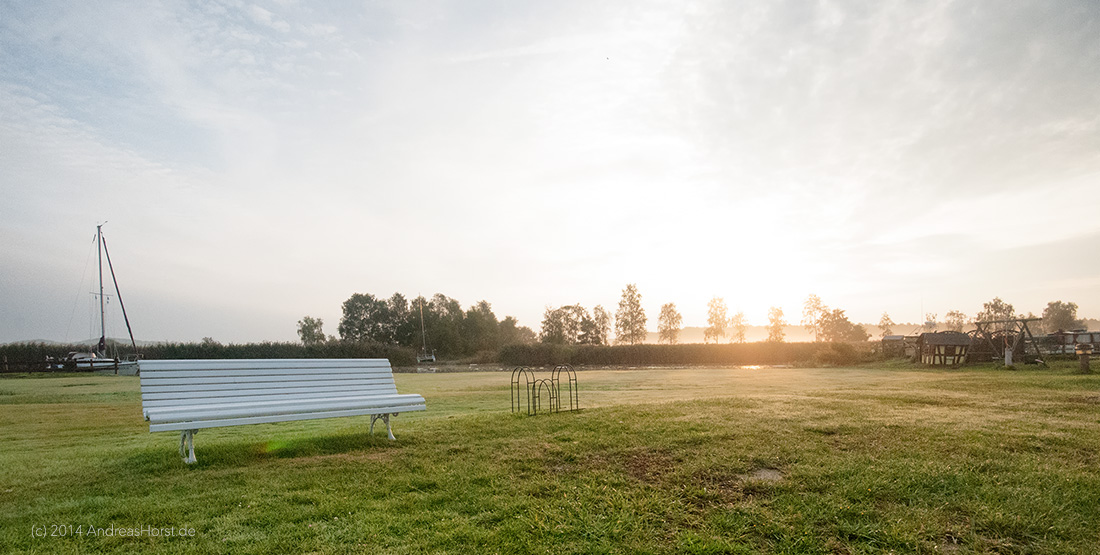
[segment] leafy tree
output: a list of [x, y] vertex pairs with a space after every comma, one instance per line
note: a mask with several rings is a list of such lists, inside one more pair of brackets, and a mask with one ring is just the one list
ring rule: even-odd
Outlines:
[[604, 345], [608, 345], [611, 323], [611, 316], [600, 304], [594, 307], [592, 314], [592, 319], [597, 341], [593, 344]]
[[323, 323], [322, 319], [305, 316], [298, 322], [298, 333], [303, 344], [310, 345], [325, 342], [325, 335], [322, 329]]
[[625, 343], [633, 345], [644, 342], [647, 334], [646, 327], [646, 318], [644, 310], [641, 306], [641, 297], [635, 284], [629, 284], [623, 290], [622, 295], [616, 315], [616, 341], [621, 344]]
[[769, 310], [768, 324], [766, 329], [768, 333], [767, 342], [783, 342], [785, 337], [784, 327], [787, 323], [784, 319], [784, 314], [782, 309], [777, 307], [771, 307]]
[[730, 339], [731, 342], [744, 343], [746, 339], [747, 319], [742, 311], [738, 311], [730, 320], [730, 326], [731, 330]]
[[975, 316], [975, 321], [984, 322], [1015, 319], [1016, 315], [1014, 308], [1011, 304], [1005, 302], [996, 296], [992, 301], [983, 303], [983, 309]]
[[598, 330], [594, 320], [586, 311], [580, 322], [578, 341], [581, 344], [596, 345], [600, 344], [599, 339]]
[[839, 309], [826, 310], [818, 319], [818, 330], [821, 340], [832, 342], [866, 341], [870, 336], [862, 325], [852, 323], [845, 315], [843, 310]]
[[667, 303], [662, 306], [659, 318], [659, 342], [666, 342], [671, 345], [676, 343], [681, 330], [682, 319], [682, 315], [678, 312], [674, 303]]
[[[1016, 319], [1016, 314], [1014, 308], [1011, 304], [1005, 302], [996, 296], [992, 301], [983, 303], [983, 309], [975, 316], [975, 322], [991, 322]], [[1003, 331], [1009, 329], [1010, 324], [1003, 322], [986, 328], [995, 331]]]
[[528, 327], [518, 325], [518, 321], [513, 316], [507, 316], [499, 322], [499, 336], [502, 345], [519, 344], [527, 344], [534, 343], [537, 339], [537, 335]]
[[581, 315], [579, 343], [593, 345], [605, 345], [608, 331], [608, 323], [609, 315], [598, 304], [593, 310], [592, 316], [584, 308]]
[[561, 308], [567, 312], [566, 322], [568, 326], [566, 331], [571, 342], [575, 344], [581, 343], [583, 330], [586, 320], [591, 320], [587, 310], [583, 308], [580, 304], [573, 304]]
[[544, 314], [539, 335], [539, 340], [541, 343], [554, 344], [566, 344], [565, 327], [563, 319], [564, 315], [560, 308], [545, 307]]
[[882, 329], [881, 334], [883, 338], [888, 335], [892, 335], [893, 333], [892, 327], [896, 325], [889, 316], [887, 312], [884, 312], [881, 317], [878, 325]]
[[1085, 327], [1084, 321], [1077, 318], [1077, 313], [1078, 305], [1072, 302], [1066, 303], [1059, 300], [1048, 303], [1042, 314], [1043, 322], [1043, 327], [1049, 334], [1059, 330], [1071, 330], [1080, 329]]
[[490, 303], [483, 300], [467, 309], [463, 322], [464, 342], [473, 352], [498, 350], [501, 345], [500, 334], [500, 326], [496, 316], [492, 311]]
[[821, 319], [827, 313], [828, 309], [816, 294], [810, 294], [803, 303], [803, 316], [802, 323], [809, 333], [813, 335], [816, 341], [821, 341]]
[[389, 312], [387, 303], [369, 294], [355, 293], [343, 303], [343, 314], [338, 329], [341, 339], [351, 342], [374, 341], [384, 342], [390, 340], [389, 325]]
[[[540, 341], [544, 343], [559, 344], [576, 344], [581, 342], [586, 320], [591, 320], [587, 312], [580, 304], [563, 306], [553, 309], [547, 307], [544, 316]], [[589, 322], [587, 326], [590, 332], [594, 331], [594, 323]]]
[[410, 347], [417, 347], [420, 343], [419, 313], [413, 311], [419, 308], [410, 305], [407, 299], [399, 293], [395, 292], [387, 301], [388, 317], [387, 326], [388, 342]]
[[949, 331], [962, 332], [967, 322], [967, 316], [962, 311], [952, 310], [945, 314], [945, 323]]
[[468, 351], [463, 336], [463, 320], [465, 315], [458, 300], [436, 293], [425, 307], [425, 325], [427, 332], [429, 348], [433, 348], [442, 354], [447, 355], [461, 354]]
[[[458, 301], [442, 294], [436, 294], [429, 300], [420, 295], [410, 303], [401, 293], [395, 293], [387, 300], [369, 294], [355, 293], [343, 305], [344, 313], [338, 330], [342, 339], [355, 342], [368, 341], [402, 345], [419, 349], [424, 341], [421, 335], [421, 313], [428, 348], [441, 355], [450, 356], [498, 350], [503, 344], [534, 341], [535, 335], [530, 329], [519, 325], [513, 317], [499, 322], [489, 303], [483, 300], [463, 311]], [[317, 331], [318, 337], [322, 337], [318, 320]]]
[[712, 339], [716, 342], [722, 337], [726, 337], [727, 315], [727, 307], [723, 298], [717, 297], [713, 297], [708, 303], [708, 317], [707, 321], [708, 325], [704, 331], [704, 341], [707, 342]]

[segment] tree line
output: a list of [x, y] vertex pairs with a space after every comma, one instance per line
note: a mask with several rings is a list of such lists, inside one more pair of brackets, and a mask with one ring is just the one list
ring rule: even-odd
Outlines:
[[[617, 309], [613, 315], [599, 304], [590, 310], [580, 304], [546, 307], [538, 334], [511, 316], [499, 320], [485, 299], [463, 310], [459, 301], [438, 292], [429, 299], [422, 296], [410, 300], [398, 292], [386, 298], [356, 292], [343, 303], [341, 319], [338, 326], [339, 340], [346, 342], [370, 342], [431, 351], [445, 357], [456, 357], [499, 352], [503, 346], [539, 343], [562, 346], [581, 345], [637, 345], [645, 342], [647, 318], [636, 283], [623, 288]], [[871, 337], [865, 326], [852, 322], [842, 309], [827, 306], [817, 294], [810, 294], [803, 303], [801, 323], [817, 342], [836, 343], [866, 342]], [[708, 303], [704, 342], [744, 343], [748, 320], [741, 310], [731, 316], [723, 298], [714, 296]], [[947, 329], [961, 331], [968, 323], [1010, 320], [1019, 317], [1012, 306], [998, 297], [983, 305], [983, 309], [970, 321], [962, 311], [948, 311], [945, 322]], [[1078, 328], [1084, 323], [1076, 317], [1077, 304], [1054, 301], [1043, 311], [1044, 327], [1049, 331]], [[657, 318], [658, 342], [673, 345], [678, 343], [684, 319], [674, 303], [664, 303]], [[325, 336], [321, 319], [305, 316], [298, 323], [299, 336], [306, 345], [337, 341], [335, 336]], [[768, 311], [767, 343], [784, 343], [787, 323], [782, 308], [772, 306]], [[894, 321], [884, 312], [878, 324], [883, 336], [893, 334]], [[935, 314], [927, 314], [924, 332], [941, 328]]]
[[[395, 293], [388, 298], [377, 297], [372, 294], [355, 293], [343, 303], [341, 319], [338, 326], [339, 340], [346, 342], [372, 342], [397, 345], [420, 350], [424, 349], [448, 357], [471, 355], [481, 352], [495, 352], [506, 344], [534, 342], [537, 337], [529, 327], [521, 326], [512, 315], [499, 320], [488, 301], [481, 300], [464, 311], [458, 301], [443, 294], [436, 294], [430, 299], [419, 296], [410, 301], [403, 294]], [[337, 337], [324, 335], [322, 319], [305, 316], [298, 323], [298, 334], [305, 344], [336, 341]]]
[[[1039, 317], [1030, 312], [1025, 314], [1016, 312], [1014, 306], [995, 296], [991, 301], [983, 303], [983, 308], [970, 319], [964, 312], [957, 310], [948, 311], [941, 322], [938, 317], [938, 313], [926, 313], [924, 322], [919, 331], [924, 332], [947, 331], [963, 332], [967, 327], [980, 323], [989, 324], [987, 328], [994, 332], [1008, 329], [1012, 325], [1006, 322], [1019, 319], [1042, 319], [1042, 330], [1047, 333], [1083, 329], [1086, 325], [1085, 321], [1077, 316], [1078, 305], [1072, 302], [1050, 301]], [[884, 312], [878, 325], [882, 330], [882, 336], [893, 334], [895, 324], [888, 314]]]

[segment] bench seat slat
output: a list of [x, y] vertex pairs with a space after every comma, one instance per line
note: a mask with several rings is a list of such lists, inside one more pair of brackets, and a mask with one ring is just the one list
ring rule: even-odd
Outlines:
[[424, 404], [424, 400], [420, 395], [408, 394], [369, 398], [353, 397], [326, 399], [294, 400], [272, 401], [262, 403], [242, 404], [200, 405], [184, 407], [160, 408], [151, 408], [146, 413], [148, 420], [153, 423], [177, 422], [273, 415], [287, 415], [291, 414], [379, 408], [386, 409], [399, 406]]
[[309, 377], [280, 376], [273, 379], [248, 379], [253, 377], [233, 378], [214, 380], [188, 380], [184, 378], [160, 379], [150, 379], [143, 382], [140, 388], [143, 394], [176, 391], [182, 386], [186, 387], [185, 391], [195, 392], [200, 395], [202, 391], [265, 389], [279, 389], [298, 388], [319, 390], [326, 387], [348, 388], [353, 387], [371, 387], [378, 386], [397, 387], [393, 378], [342, 376], [344, 377], [325, 376], [320, 379]]
[[380, 376], [366, 376], [351, 374], [314, 374], [306, 376], [298, 375], [254, 376], [240, 376], [230, 375], [226, 376], [163, 378], [153, 375], [146, 378], [147, 385], [184, 385], [197, 383], [206, 384], [235, 384], [293, 382], [291, 381], [312, 382], [328, 381], [376, 379], [382, 381], [392, 381], [392, 377]]
[[209, 377], [258, 376], [298, 376], [306, 378], [314, 374], [329, 375], [350, 375], [370, 377], [383, 377], [392, 376], [392, 372], [385, 368], [377, 368], [367, 369], [346, 367], [348, 368], [308, 368], [296, 369], [292, 368], [250, 369], [217, 368], [205, 369], [173, 370], [164, 370], [148, 371], [143, 368], [143, 372], [146, 372], [146, 377], [155, 379], [170, 378], [204, 379]]
[[[208, 405], [226, 405], [261, 404], [272, 401], [286, 400], [288, 396], [280, 395], [261, 395], [259, 396], [210, 397], [190, 399], [190, 406]], [[300, 393], [295, 395], [293, 399], [305, 401], [331, 399], [338, 395], [342, 397], [372, 398], [384, 395], [399, 395], [395, 389], [384, 391], [350, 391], [315, 393]], [[143, 410], [160, 409], [169, 409], [182, 406], [189, 406], [178, 399], [168, 399], [143, 403]]]
[[310, 368], [318, 367], [327, 368], [362, 368], [366, 369], [381, 368], [390, 368], [389, 360], [385, 359], [238, 359], [204, 360], [196, 360], [145, 360], [140, 363], [141, 371], [180, 370], [194, 369], [201, 370], [213, 368], [230, 369]]
[[172, 406], [152, 407], [147, 411], [151, 414], [166, 415], [191, 411], [196, 412], [215, 411], [242, 408], [240, 409], [292, 407], [306, 405], [315, 405], [321, 402], [328, 403], [335, 403], [385, 406], [395, 401], [415, 401], [420, 404], [424, 399], [418, 394], [395, 394], [365, 396], [344, 394], [329, 397], [308, 399], [294, 398], [271, 398], [259, 400], [232, 402], [224, 402], [220, 400], [201, 400], [193, 404]]
[[150, 424], [150, 432], [192, 430], [228, 426], [256, 424], [329, 418], [406, 412], [426, 410], [425, 404], [395, 407], [311, 413], [243, 418], [160, 424]]
[[310, 387], [314, 386], [321, 387], [356, 387], [364, 385], [390, 385], [391, 382], [381, 381], [355, 380], [325, 380], [327, 381], [293, 382], [255, 382], [204, 384], [156, 385], [142, 388], [143, 393], [155, 393], [177, 391], [183, 392], [188, 391], [200, 392], [205, 391], [262, 389], [280, 388], [289, 389]]
[[298, 398], [328, 397], [349, 395], [396, 394], [398, 390], [392, 385], [387, 386], [379, 385], [368, 385], [356, 387], [343, 387], [333, 386], [321, 388], [307, 388], [289, 389], [283, 388], [261, 389], [234, 389], [203, 392], [201, 396], [195, 395], [191, 392], [166, 392], [144, 393], [143, 406], [149, 406], [171, 404], [179, 404], [189, 402], [208, 402], [212, 403], [257, 400], [261, 400], [265, 398], [285, 398], [288, 394]]

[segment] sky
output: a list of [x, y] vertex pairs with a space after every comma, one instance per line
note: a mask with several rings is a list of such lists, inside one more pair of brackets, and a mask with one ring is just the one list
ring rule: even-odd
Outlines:
[[[857, 321], [920, 322], [924, 313], [975, 312], [995, 296], [1036, 315], [1051, 301], [1076, 302], [1081, 316], [1100, 318], [1100, 4], [1093, 0], [839, 1], [408, 1], [0, 1], [0, 342], [42, 339], [72, 342], [99, 335], [93, 314], [94, 231], [101, 222], [134, 333], [142, 341], [292, 341], [302, 316], [322, 318], [327, 333], [336, 334], [343, 301], [354, 293], [447, 295], [467, 306], [486, 299], [500, 319], [509, 314], [537, 331], [545, 308], [577, 303], [615, 309], [625, 284], [636, 283], [653, 330], [662, 303], [676, 303], [686, 326], [705, 326], [707, 300], [717, 296], [758, 325], [776, 305], [796, 324], [809, 293]], [[112, 315], [107, 334], [122, 338], [121, 316]]]

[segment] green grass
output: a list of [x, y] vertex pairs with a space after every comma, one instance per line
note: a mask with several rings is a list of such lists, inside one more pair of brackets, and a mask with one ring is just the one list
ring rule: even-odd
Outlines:
[[[394, 419], [396, 442], [366, 435], [369, 417], [212, 429], [196, 434], [197, 465], [183, 465], [176, 452], [177, 434], [150, 434], [141, 417], [137, 378], [105, 376], [19, 377], [0, 379], [0, 551], [36, 553], [94, 552], [377, 553], [1100, 553], [1100, 459], [1100, 376], [1076, 375], [1068, 362], [1056, 368], [932, 370], [907, 367], [587, 370], [579, 372], [582, 412], [528, 417], [509, 414], [508, 373], [397, 374], [399, 391], [424, 394], [430, 410]], [[195, 537], [32, 537], [34, 527], [106, 528], [194, 528]]]

